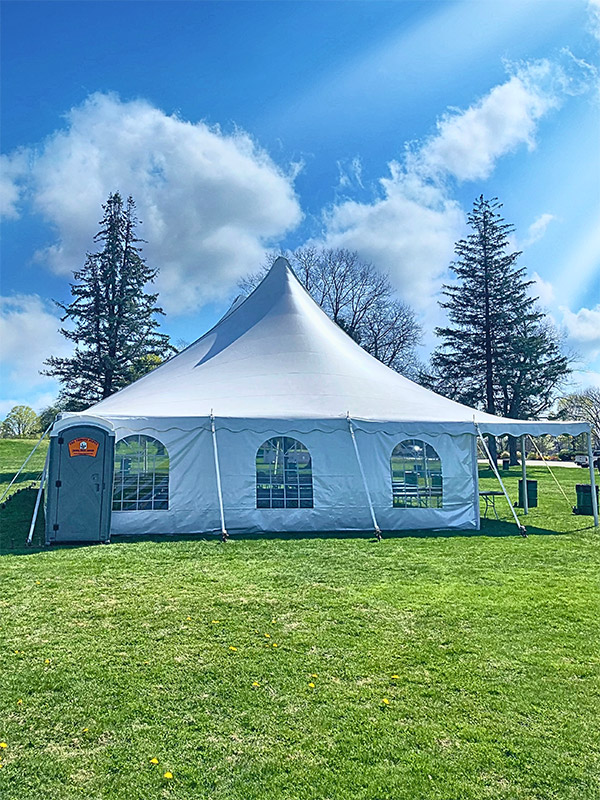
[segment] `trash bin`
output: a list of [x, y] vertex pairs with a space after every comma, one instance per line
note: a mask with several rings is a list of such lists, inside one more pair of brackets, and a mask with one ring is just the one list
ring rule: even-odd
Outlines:
[[[538, 506], [538, 491], [537, 486], [538, 484], [537, 480], [527, 479], [527, 492], [528, 508], [533, 508]], [[523, 498], [523, 480], [519, 478], [518, 485], [518, 493], [519, 497], [517, 507], [524, 507]]]
[[505, 470], [509, 470], [510, 464], [510, 459], [508, 458], [503, 458], [502, 461], [502, 469]]
[[[591, 488], [591, 484], [576, 484], [577, 505], [573, 509], [573, 513], [579, 515], [587, 515], [592, 516], [593, 514]], [[599, 488], [596, 484], [596, 498], [598, 503], [599, 492]]]

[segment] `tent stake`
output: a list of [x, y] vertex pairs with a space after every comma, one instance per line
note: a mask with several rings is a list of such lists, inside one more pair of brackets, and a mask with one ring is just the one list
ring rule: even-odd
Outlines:
[[352, 440], [360, 471], [367, 498], [374, 529], [375, 535], [378, 541], [381, 541], [382, 535], [376, 519], [375, 513], [365, 475], [357, 444], [351, 418], [349, 412], [347, 412], [347, 419]]
[[32, 519], [29, 531], [26, 541], [26, 545], [30, 546], [33, 536], [36, 522], [39, 509], [40, 503], [49, 463], [50, 451], [48, 450], [40, 481], [40, 485], [38, 490]]
[[214, 415], [212, 409], [210, 414], [212, 438], [216, 475], [217, 488], [219, 503], [221, 526], [221, 538], [223, 542], [226, 542], [229, 537], [226, 529], [225, 522], [224, 509], [221, 482], [220, 469], [216, 434], [215, 421]]
[[587, 435], [588, 445], [588, 459], [589, 465], [592, 500], [592, 505], [594, 521], [594, 526], [599, 527], [598, 504], [596, 493], [595, 473], [594, 464], [592, 442], [592, 435], [590, 430]]
[[528, 515], [529, 511], [528, 502], [527, 479], [526, 460], [525, 446], [526, 440], [526, 435], [521, 435], [521, 458], [522, 474], [523, 496], [523, 511], [524, 515]]
[[482, 435], [478, 424], [474, 421], [475, 428], [484, 448], [493, 470], [499, 482], [510, 508], [521, 536], [525, 537], [527, 536], [526, 529], [520, 522], [508, 494], [503, 482], [497, 469], [497, 466], [492, 459], [488, 448], [484, 438]]
[[30, 459], [36, 451], [39, 445], [45, 437], [55, 422], [53, 421], [47, 428], [42, 435], [12, 480], [9, 485], [0, 499], [0, 503], [4, 500], [8, 493], [10, 489], [19, 476], [26, 465]]

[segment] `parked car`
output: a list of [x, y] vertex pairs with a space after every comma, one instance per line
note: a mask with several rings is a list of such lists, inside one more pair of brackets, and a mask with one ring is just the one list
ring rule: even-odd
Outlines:
[[[586, 453], [584, 454], [576, 454], [574, 459], [574, 463], [581, 467], [585, 468], [589, 468], [589, 463], [588, 454]], [[592, 454], [593, 458], [594, 467], [600, 470], [600, 450], [593, 450]]]

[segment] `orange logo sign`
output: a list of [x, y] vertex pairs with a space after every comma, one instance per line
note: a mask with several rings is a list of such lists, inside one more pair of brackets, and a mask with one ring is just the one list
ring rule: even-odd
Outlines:
[[70, 457], [83, 455], [87, 456], [96, 457], [99, 446], [98, 442], [90, 438], [76, 438], [68, 443]]

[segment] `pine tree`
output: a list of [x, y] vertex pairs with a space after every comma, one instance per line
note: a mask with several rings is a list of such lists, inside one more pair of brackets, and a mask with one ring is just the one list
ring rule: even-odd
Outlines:
[[[467, 218], [473, 232], [455, 245], [456, 260], [450, 265], [458, 281], [442, 288], [447, 300], [439, 304], [447, 311], [449, 325], [435, 330], [442, 342], [432, 356], [435, 389], [448, 396], [491, 413], [521, 418], [536, 416], [551, 405], [556, 387], [569, 372], [568, 361], [560, 352], [560, 341], [528, 292], [533, 282], [526, 279], [526, 268], [517, 266], [520, 252], [510, 252], [509, 236], [515, 230], [499, 213], [502, 205], [497, 198], [486, 200], [481, 194]], [[490, 436], [490, 450], [496, 458], [495, 440]], [[516, 454], [514, 442], [511, 449]]]
[[156, 317], [165, 313], [156, 305], [158, 293], [148, 294], [143, 290], [155, 280], [159, 270], [149, 268], [142, 257], [140, 244], [144, 241], [136, 236], [137, 220], [133, 198], [129, 197], [124, 205], [120, 193], [112, 193], [103, 207], [104, 215], [94, 241], [102, 244], [98, 252], [87, 255], [83, 269], [74, 272], [75, 283], [71, 284], [72, 303], [56, 303], [65, 314], [60, 320], [73, 322], [73, 328], [62, 328], [61, 333], [75, 344], [74, 355], [65, 358], [51, 357], [45, 363], [48, 368], [44, 373], [58, 378], [61, 383], [61, 399], [73, 410], [84, 408], [114, 393], [139, 376], [140, 364], [165, 358], [174, 351], [169, 343], [168, 336], [157, 331], [159, 324]]

